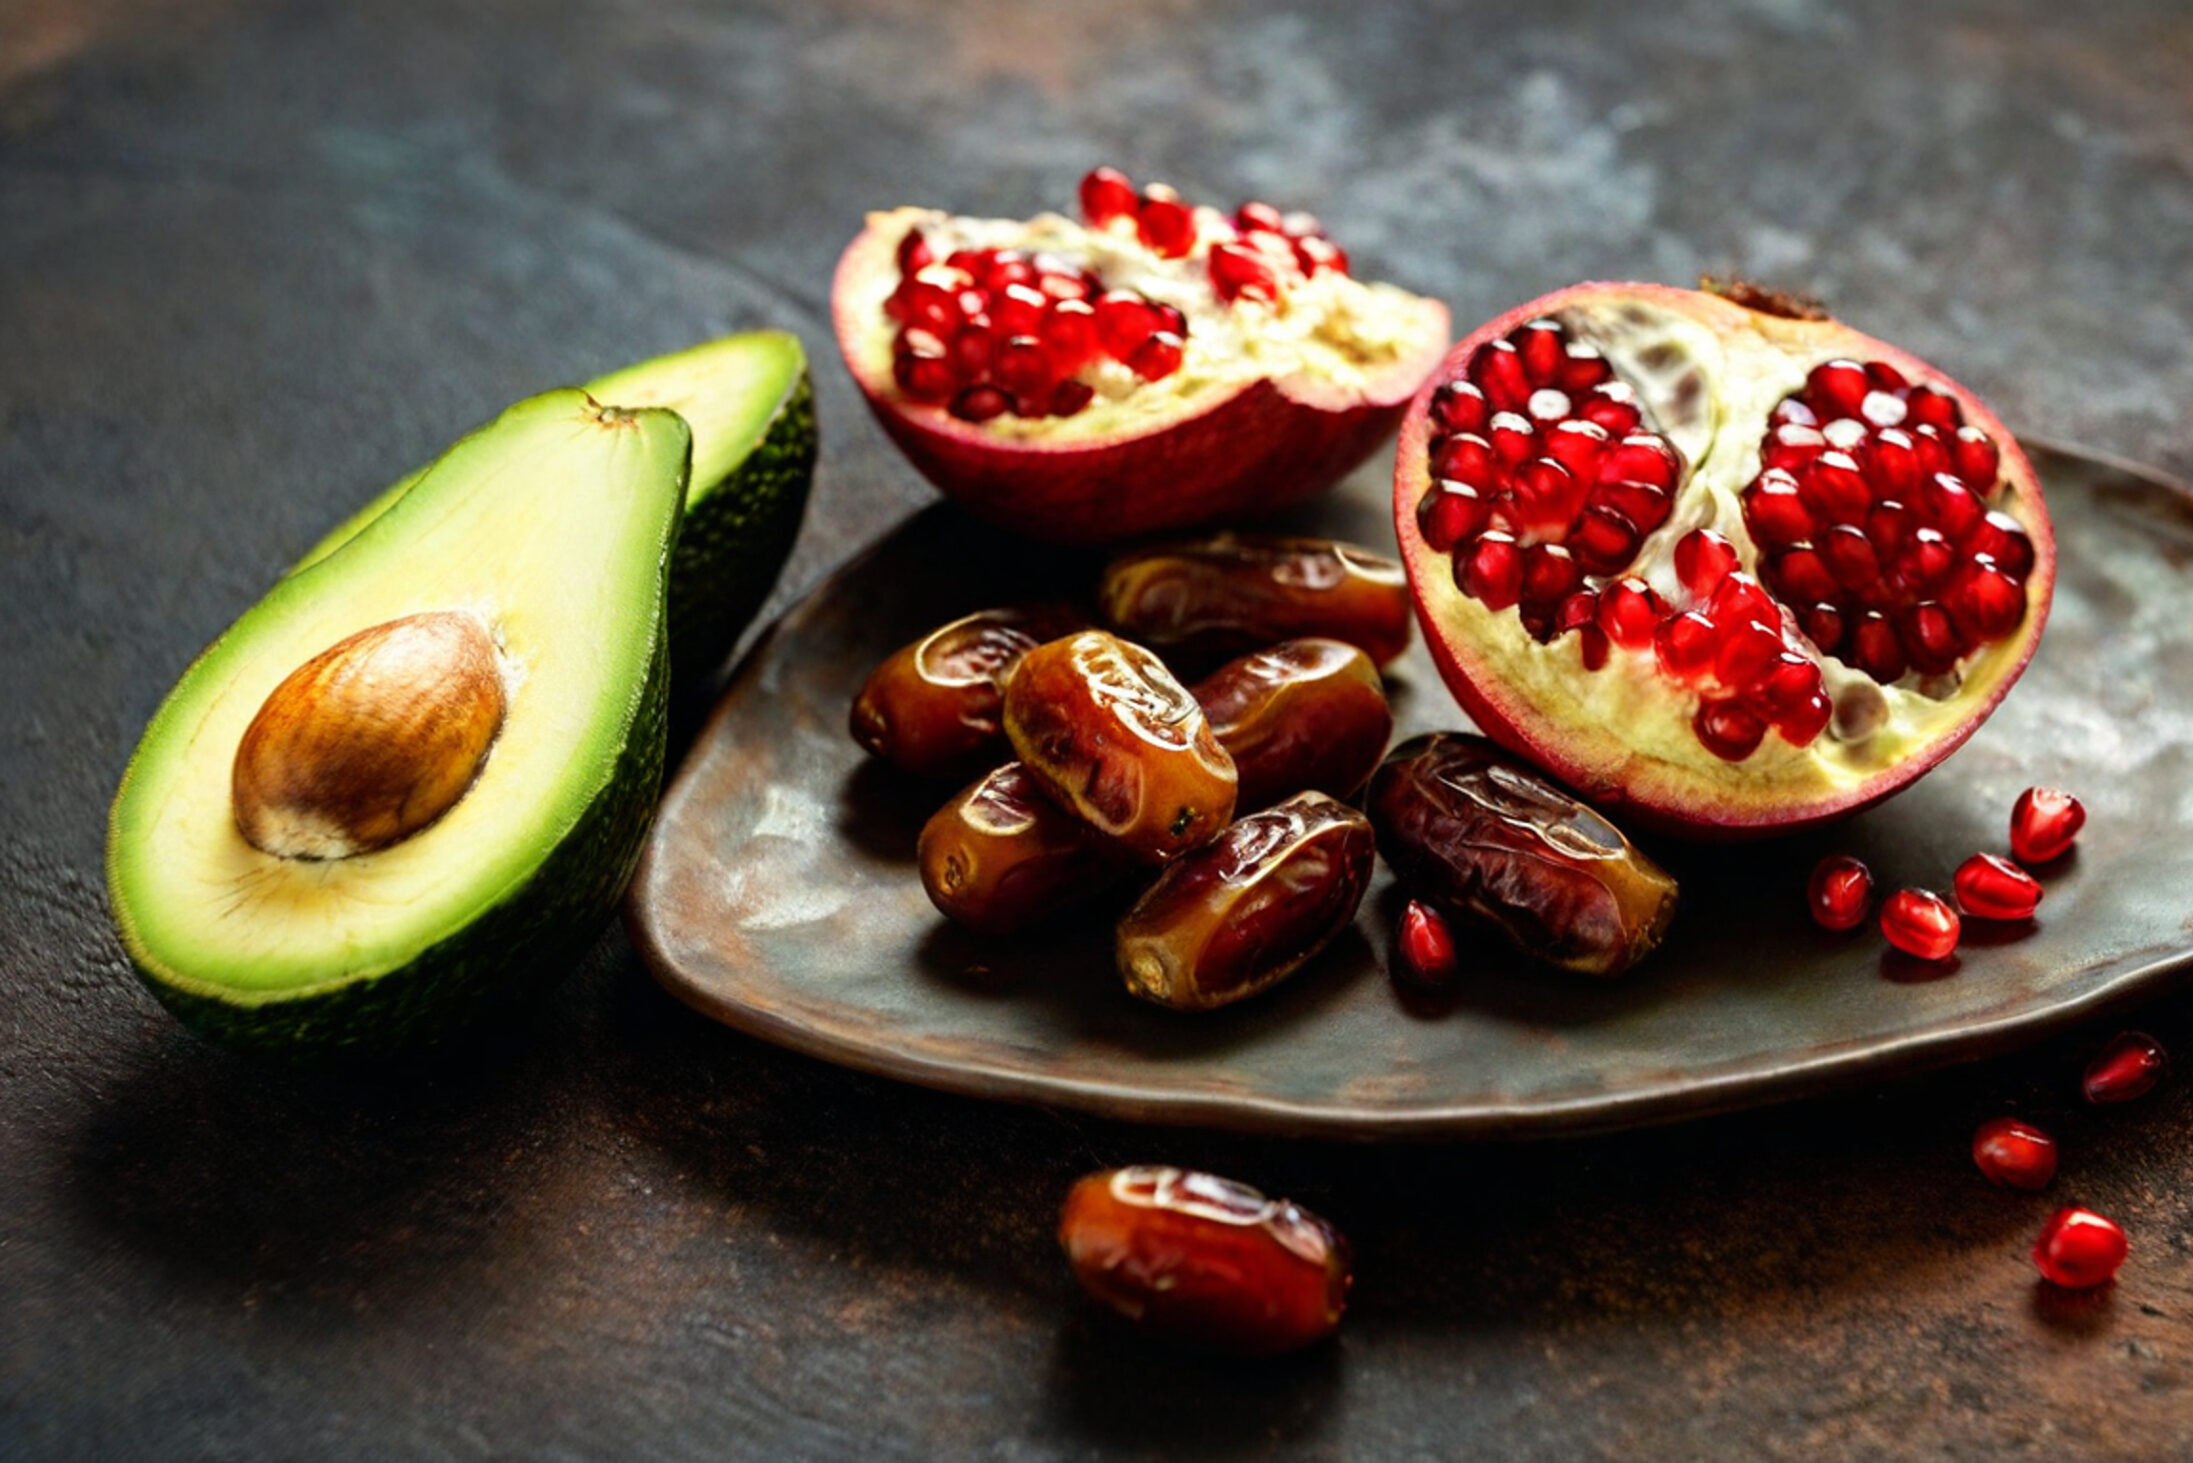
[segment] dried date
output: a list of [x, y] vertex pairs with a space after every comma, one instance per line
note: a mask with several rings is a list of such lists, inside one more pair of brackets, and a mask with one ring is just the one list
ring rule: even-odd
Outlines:
[[1379, 666], [1397, 658], [1408, 646], [1413, 621], [1405, 575], [1399, 561], [1347, 543], [1311, 538], [1259, 537], [1223, 533], [1205, 540], [1162, 544], [1118, 556], [1106, 567], [1098, 590], [1102, 619], [1123, 635], [1171, 655], [1215, 659], [1306, 635], [1337, 639], [1361, 648]]
[[1595, 811], [1483, 738], [1450, 732], [1417, 737], [1395, 749], [1373, 777], [1366, 806], [1377, 831], [1378, 848], [1404, 885], [1459, 920], [1492, 927], [1525, 952], [1563, 968], [1596, 975], [1617, 975], [1658, 945], [1678, 902], [1676, 882]]
[[988, 773], [941, 808], [921, 830], [917, 858], [924, 887], [937, 909], [956, 922], [986, 935], [1009, 935], [1106, 889], [1125, 871], [1130, 862], [1109, 840], [1045, 798], [1023, 765], [1013, 761]]
[[1271, 1199], [1249, 1186], [1202, 1172], [1142, 1165], [1092, 1174], [1075, 1184], [1063, 1208], [1059, 1235], [1077, 1280], [1093, 1298], [1152, 1334], [1247, 1355], [1271, 1355], [1298, 1349], [1333, 1333], [1342, 1318], [1353, 1276], [1348, 1244], [1331, 1224], [1290, 1201]]
[[893, 653], [871, 673], [851, 707], [850, 731], [856, 741], [873, 754], [920, 776], [963, 777], [987, 761], [1002, 761], [1007, 754], [1001, 723], [1002, 678], [1029, 649], [1084, 627], [1085, 619], [1062, 605], [992, 608], [952, 621]]
[[1259, 993], [1306, 963], [1350, 922], [1371, 879], [1376, 853], [1372, 826], [1361, 813], [1319, 792], [1306, 792], [1232, 823], [1216, 840], [1171, 864], [1122, 919], [1117, 932], [1117, 964], [1131, 994], [1182, 1011], [1210, 1009]]
[[1148, 863], [1163, 863], [1210, 840], [1231, 819], [1238, 782], [1230, 755], [1219, 745], [1200, 706], [1151, 652], [1101, 631], [1086, 631], [1035, 648], [1020, 660], [1005, 683], [1004, 722], [1013, 750], [1048, 795]]
[[1316, 790], [1344, 799], [1360, 789], [1379, 763], [1394, 723], [1379, 674], [1368, 656], [1353, 646], [1331, 639], [1306, 638], [1287, 641], [1233, 660], [1191, 688], [1220, 741], [1234, 759], [1239, 783], [1236, 809], [1257, 810], [1299, 791]]

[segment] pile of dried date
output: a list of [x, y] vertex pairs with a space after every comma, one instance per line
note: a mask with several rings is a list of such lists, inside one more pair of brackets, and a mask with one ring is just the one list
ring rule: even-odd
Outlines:
[[[1556, 965], [1602, 975], [1625, 970], [1657, 943], [1674, 909], [1675, 885], [1601, 816], [1480, 738], [1451, 733], [1416, 738], [1384, 757], [1393, 722], [1379, 670], [1407, 649], [1412, 617], [1404, 573], [1397, 561], [1333, 540], [1222, 535], [1129, 551], [1105, 567], [1097, 591], [1099, 629], [1062, 604], [996, 608], [959, 618], [893, 653], [869, 677], [851, 706], [850, 732], [871, 753], [924, 778], [974, 778], [926, 823], [917, 848], [923, 886], [940, 912], [978, 933], [1003, 936], [1036, 926], [1140, 872], [1150, 880], [1116, 928], [1116, 964], [1131, 993], [1172, 1009], [1209, 1010], [1263, 991], [1306, 963], [1354, 918], [1380, 851], [1410, 889], [1448, 918], [1487, 928]], [[1369, 783], [1365, 813], [1348, 802]]]

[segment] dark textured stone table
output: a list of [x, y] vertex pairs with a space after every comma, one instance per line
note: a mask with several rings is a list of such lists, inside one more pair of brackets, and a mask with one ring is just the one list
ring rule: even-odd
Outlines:
[[[282, 4], [264, 0], [0, 0], [0, 1456], [94, 1458], [1768, 1457], [2152, 1458], [2193, 1456], [2193, 1083], [2108, 1113], [2078, 1103], [2076, 1070], [2114, 1021], [2002, 1060], [1833, 1099], [1651, 1132], [1524, 1146], [1342, 1147], [1146, 1129], [930, 1095], [790, 1056], [712, 1026], [659, 993], [620, 932], [607, 932], [538, 1015], [413, 1069], [346, 1079], [265, 1073], [189, 1039], [134, 985], [106, 924], [100, 872], [104, 806], [143, 721], [187, 659], [349, 507], [507, 400], [732, 327], [788, 325], [815, 348], [827, 447], [780, 606], [927, 496], [861, 413], [826, 341], [825, 281], [864, 208], [910, 200], [1007, 213], [1056, 200], [1098, 159], [1214, 197], [1269, 196], [1337, 220], [1361, 270], [1445, 297], [1464, 323], [1574, 278], [1736, 270], [1814, 292], [1953, 369], [2021, 429], [2193, 473], [2193, 17], [2179, 0], [2094, 7], [1814, 3], [1386, 7], [1024, 3]], [[1279, 1365], [1222, 1364], [1141, 1346], [1079, 1305], [1049, 1235], [1058, 1199], [1078, 1172], [1134, 1159], [1201, 1163], [1301, 1197], [1354, 1236], [1362, 1281], [1342, 1339]], [[2080, 1300], [2037, 1288], [2023, 1251], [2050, 1205], [2076, 1196], [2124, 1219], [2136, 1249], [2114, 1289]], [[1975, 1121], [2014, 1108], [2058, 1129], [2066, 1164], [2048, 1196], [1991, 1191], [1965, 1156]], [[2146, 1006], [2136, 1021], [2193, 1054], [2193, 999]]]

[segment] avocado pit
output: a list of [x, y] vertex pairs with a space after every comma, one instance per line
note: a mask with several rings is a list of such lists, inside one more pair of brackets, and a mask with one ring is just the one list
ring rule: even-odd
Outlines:
[[339, 860], [384, 848], [420, 832], [455, 806], [475, 782], [503, 723], [507, 702], [493, 638], [483, 619], [469, 611], [442, 610], [391, 620], [348, 636], [289, 673], [266, 699], [240, 739], [232, 771], [231, 800], [237, 829], [255, 848], [281, 859]]

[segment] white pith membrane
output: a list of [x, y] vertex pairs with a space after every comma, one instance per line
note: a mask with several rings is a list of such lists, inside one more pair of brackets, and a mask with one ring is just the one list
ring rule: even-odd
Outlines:
[[[133, 956], [172, 986], [239, 1003], [278, 998], [400, 968], [523, 885], [613, 778], [644, 689], [634, 669], [646, 667], [660, 625], [663, 565], [674, 533], [688, 433], [673, 416], [601, 408], [576, 390], [530, 399], [463, 442], [337, 552], [284, 580], [190, 667], [150, 724], [116, 800], [109, 860], [116, 909]], [[430, 610], [458, 611], [488, 627], [508, 709], [494, 744], [466, 793], [436, 821], [391, 846], [345, 858], [282, 858], [253, 847], [235, 826], [230, 768], [243, 733], [276, 686], [296, 668], [356, 631]]]
[[[1730, 802], [1732, 769], [1747, 789], [1740, 801], [1763, 808], [1833, 807], [1931, 744], [1965, 734], [2027, 659], [2049, 584], [2045, 553], [2024, 586], [2027, 607], [2023, 623], [1932, 677], [1910, 672], [1887, 686], [1814, 646], [1790, 613], [1782, 615], [1785, 646], [1818, 664], [1834, 717], [1806, 746], [1794, 745], [1772, 726], [1752, 753], [1731, 763], [1702, 745], [1693, 724], [1702, 691], [1664, 673], [1653, 647], [1608, 646], [1605, 665], [1587, 670], [1581, 633], [1557, 629], [1542, 643], [1524, 629], [1517, 606], [1492, 610], [1453, 583], [1454, 555], [1429, 548], [1412, 520], [1399, 524], [1416, 577], [1421, 604], [1449, 645], [1463, 647], [1473, 688], [1588, 796], [1670, 809]], [[1674, 570], [1675, 548], [1693, 529], [1714, 529], [1734, 546], [1740, 571], [1760, 579], [1761, 553], [1746, 523], [1741, 495], [1759, 475], [1772, 412], [1786, 398], [1803, 390], [1813, 367], [1837, 358], [1872, 359], [1863, 339], [1839, 327], [1762, 315], [1699, 295], [1714, 323], [1636, 293], [1581, 287], [1548, 314], [1574, 342], [1596, 347], [1635, 394], [1644, 430], [1664, 436], [1682, 455], [1683, 471], [1667, 521], [1644, 536], [1631, 563], [1611, 574], [1587, 576], [1586, 589], [1630, 575], [1647, 580], [1672, 614], [1697, 604]], [[2018, 479], [2005, 472], [1998, 484], [1974, 485], [1987, 504], [2016, 518], [2038, 546], [2047, 533]], [[1433, 421], [1402, 448], [1419, 454], [1419, 473], [1441, 430]], [[1435, 490], [1432, 474], [1424, 474], [1413, 496]], [[2015, 446], [1998, 435], [2007, 464]]]
[[1283, 283], [1276, 299], [1220, 299], [1209, 277], [1210, 249], [1242, 238], [1223, 212], [1196, 207], [1196, 242], [1182, 257], [1166, 258], [1141, 243], [1129, 218], [1093, 228], [1052, 212], [1026, 220], [977, 219], [912, 206], [868, 216], [868, 232], [895, 243], [918, 227], [939, 260], [958, 250], [1010, 249], [1051, 256], [1096, 275], [1105, 289], [1126, 288], [1180, 311], [1187, 323], [1179, 368], [1154, 380], [1145, 380], [1123, 363], [1099, 352], [1071, 378], [1086, 382], [1096, 393], [1074, 416], [1018, 416], [1009, 411], [977, 424], [953, 418], [944, 402], [915, 399], [893, 384], [894, 348], [900, 326], [885, 306], [902, 279], [893, 259], [855, 278], [848, 307], [857, 332], [846, 344], [858, 376], [888, 395], [901, 411], [1008, 441], [1064, 445], [1134, 434], [1151, 422], [1193, 415], [1258, 380], [1295, 381], [1316, 398], [1349, 401], [1373, 391], [1385, 373], [1424, 349], [1426, 301], [1392, 285], [1363, 281], [1329, 268]]

